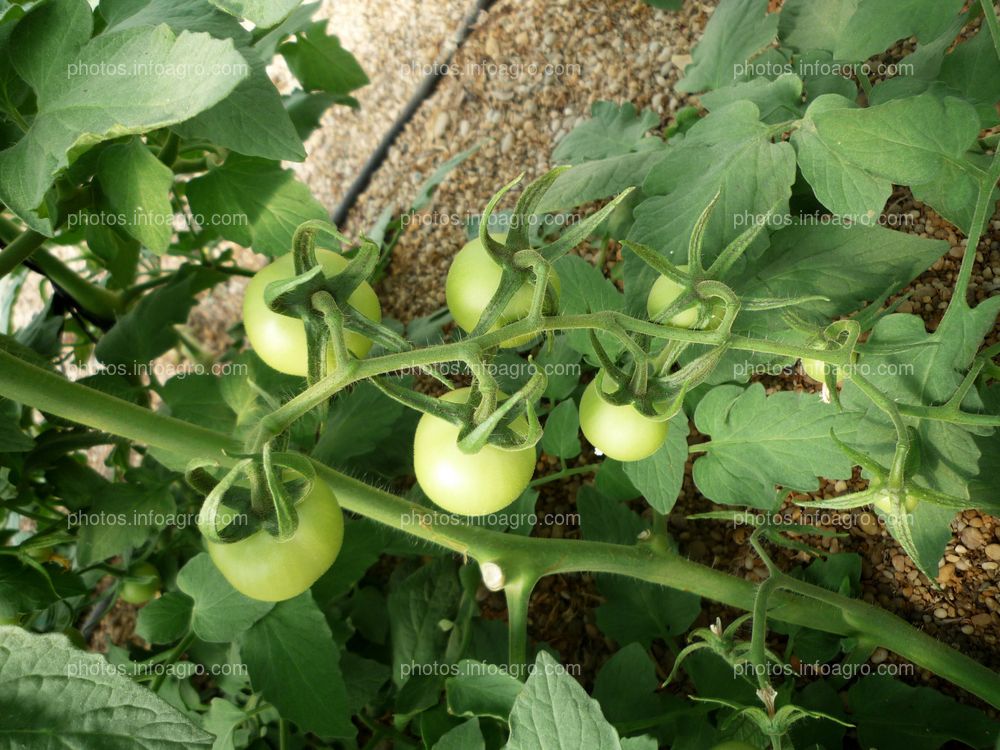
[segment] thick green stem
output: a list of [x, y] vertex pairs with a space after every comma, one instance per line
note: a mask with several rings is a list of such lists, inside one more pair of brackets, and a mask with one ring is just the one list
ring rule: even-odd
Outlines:
[[508, 640], [509, 666], [521, 680], [526, 679], [528, 660], [528, 610], [531, 593], [537, 581], [537, 576], [530, 574], [519, 574], [507, 581], [504, 590], [508, 612]]
[[37, 249], [33, 255], [32, 259], [39, 269], [51, 282], [59, 287], [85, 310], [104, 322], [113, 322], [117, 313], [121, 308], [121, 295], [87, 281], [57, 258], [43, 249]]
[[[536, 570], [539, 575], [591, 572], [616, 574], [660, 584], [746, 610], [753, 608], [757, 587], [752, 583], [645, 545], [627, 546], [575, 540], [540, 539], [499, 533], [479, 527], [436, 523], [426, 509], [324, 466], [317, 466], [318, 475], [330, 486], [345, 509], [478, 560], [493, 563], [508, 571]], [[75, 383], [0, 351], [0, 394], [15, 401], [94, 428], [195, 459], [211, 459], [230, 466], [235, 460], [226, 452], [238, 448], [230, 437], [172, 418], [166, 417]], [[840, 635], [865, 638], [896, 652], [900, 656], [951, 681], [993, 705], [1000, 708], [1000, 675], [877, 607], [796, 580], [796, 595], [777, 591], [769, 599], [768, 617]]]
[[0, 252], [0, 279], [5, 276], [38, 250], [47, 238], [43, 235], [32, 230], [26, 230], [20, 234]]
[[991, 35], [997, 57], [1000, 59], [1000, 25], [994, 5], [993, 0], [980, 0], [984, 13], [984, 21]]

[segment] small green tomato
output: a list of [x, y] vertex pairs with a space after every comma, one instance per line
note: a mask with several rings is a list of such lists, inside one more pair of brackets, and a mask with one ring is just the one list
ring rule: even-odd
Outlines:
[[605, 393], [609, 393], [609, 379], [604, 378], [602, 371], [585, 389], [580, 405], [580, 424], [584, 435], [590, 443], [608, 457], [622, 461], [638, 461], [655, 453], [665, 441], [669, 430], [669, 422], [652, 419], [642, 414], [632, 405], [615, 405], [604, 400], [597, 392], [599, 380]]

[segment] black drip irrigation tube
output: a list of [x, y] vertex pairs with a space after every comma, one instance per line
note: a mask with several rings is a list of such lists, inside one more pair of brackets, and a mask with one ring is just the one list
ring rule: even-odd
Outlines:
[[373, 175], [383, 164], [392, 145], [420, 107], [431, 96], [446, 73], [452, 58], [468, 37], [481, 12], [487, 10], [494, 4], [495, 0], [475, 0], [463, 21], [452, 43], [443, 56], [436, 61], [431, 71], [423, 79], [414, 93], [366, 162], [358, 175], [350, 186], [344, 198], [332, 213], [331, 220], [335, 226], [340, 226], [350, 211], [367, 188]]

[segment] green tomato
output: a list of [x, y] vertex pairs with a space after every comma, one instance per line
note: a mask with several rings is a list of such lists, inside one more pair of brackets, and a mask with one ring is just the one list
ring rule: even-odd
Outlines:
[[[828, 364], [823, 361], [804, 357], [801, 361], [802, 368], [805, 374], [811, 379], [821, 384], [825, 382], [824, 377]], [[828, 365], [833, 368], [836, 384], [839, 385], [844, 382], [844, 376], [840, 369], [834, 365]]]
[[[457, 325], [466, 332], [474, 330], [493, 295], [500, 285], [502, 269], [490, 256], [478, 237], [468, 242], [454, 258], [448, 272], [445, 289], [447, 305]], [[499, 318], [490, 330], [494, 330], [527, 317], [530, 311], [534, 292], [534, 282], [525, 282], [511, 299]], [[501, 344], [505, 348], [518, 347], [532, 340], [534, 336], [529, 335], [508, 339]], [[550, 275], [550, 284], [558, 296], [561, 286], [558, 276], [553, 271]], [[494, 238], [502, 241], [502, 236]]]
[[283, 601], [297, 596], [310, 588], [332, 565], [342, 546], [344, 527], [343, 514], [333, 493], [325, 483], [316, 478], [309, 493], [296, 504], [298, 525], [294, 535], [286, 541], [280, 541], [265, 530], [261, 530], [242, 540], [231, 543], [206, 542], [212, 560], [232, 586], [248, 597], [263, 601]]
[[636, 461], [648, 457], [657, 451], [665, 441], [669, 430], [669, 422], [654, 420], [642, 414], [632, 404], [616, 405], [608, 403], [598, 393], [598, 381], [602, 381], [602, 388], [608, 393], [608, 385], [601, 372], [585, 389], [580, 404], [580, 424], [584, 435], [590, 443], [608, 457], [621, 461]]
[[[650, 319], [654, 318], [685, 292], [684, 287], [665, 275], [661, 275], [653, 285], [647, 299], [647, 312]], [[670, 325], [683, 328], [691, 328], [696, 325], [700, 315], [700, 306], [696, 301], [664, 322]], [[678, 270], [685, 273], [689, 270], [687, 265], [678, 266]]]
[[[892, 508], [892, 502], [891, 497], [888, 491], [883, 491], [873, 502], [873, 506], [884, 514], [887, 515], [891, 514]], [[907, 494], [902, 504], [904, 510], [907, 514], [913, 512], [919, 503], [918, 498]]]
[[144, 604], [154, 597], [159, 590], [161, 581], [157, 569], [148, 562], [142, 562], [132, 567], [123, 582], [119, 597], [126, 602], [136, 605]]
[[[264, 362], [276, 370], [290, 375], [305, 376], [308, 368], [307, 343], [304, 324], [297, 318], [276, 313], [269, 308], [264, 300], [264, 291], [270, 283], [294, 277], [294, 258], [289, 252], [255, 274], [248, 285], [244, 296], [243, 309], [244, 326], [251, 345]], [[350, 306], [372, 321], [380, 322], [381, 310], [377, 296], [369, 284], [363, 282], [348, 299]], [[341, 272], [348, 264], [347, 259], [332, 251], [317, 248], [316, 255], [324, 274], [329, 278]], [[373, 344], [367, 337], [352, 331], [346, 331], [345, 339], [349, 351], [357, 357], [365, 356]], [[328, 370], [334, 367], [332, 347], [328, 351]]]
[[[414, 463], [416, 477], [425, 494], [438, 506], [452, 513], [470, 516], [477, 516], [496, 512], [515, 501], [527, 486], [534, 472], [536, 458], [534, 446], [512, 451], [488, 444], [475, 454], [463, 453], [458, 446], [459, 427], [444, 419], [425, 413], [419, 421], [414, 438]], [[462, 388], [446, 394], [441, 400], [460, 403], [468, 401], [470, 388]], [[526, 421], [522, 416], [512, 423], [512, 429], [523, 434], [529, 429]]]

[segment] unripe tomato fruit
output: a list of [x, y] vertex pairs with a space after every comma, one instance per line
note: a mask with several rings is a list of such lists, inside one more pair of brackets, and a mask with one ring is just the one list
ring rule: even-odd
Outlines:
[[[650, 320], [655, 317], [684, 293], [685, 288], [667, 276], [661, 275], [653, 285], [647, 299], [647, 313]], [[682, 310], [664, 322], [675, 327], [690, 328], [696, 325], [700, 314], [700, 305], [696, 302]], [[678, 270], [685, 273], [689, 270], [687, 265], [678, 266]]]
[[819, 383], [825, 383], [824, 375], [827, 367], [833, 368], [833, 373], [835, 377], [835, 381], [838, 386], [844, 382], [844, 376], [840, 369], [834, 365], [828, 365], [823, 361], [804, 357], [801, 361], [803, 372], [811, 379]]
[[[534, 471], [536, 458], [534, 446], [516, 450], [508, 450], [488, 444], [475, 454], [462, 453], [457, 444], [460, 428], [447, 420], [425, 413], [419, 421], [414, 438], [414, 466], [417, 479], [426, 496], [440, 507], [454, 514], [477, 516], [496, 512], [515, 501], [528, 485]], [[459, 403], [468, 401], [470, 388], [462, 388], [444, 395], [441, 400]], [[526, 420], [519, 416], [511, 425], [512, 429], [523, 434], [528, 428]]]
[[[597, 393], [598, 381], [605, 380], [600, 372], [584, 391], [580, 405], [580, 424], [584, 435], [590, 443], [608, 457], [621, 461], [637, 461], [652, 455], [662, 446], [668, 434], [669, 422], [654, 420], [642, 414], [631, 404], [623, 405], [610, 404]], [[608, 385], [605, 381], [602, 386], [608, 392]]]
[[[892, 510], [892, 501], [888, 491], [884, 491], [873, 503], [873, 506], [884, 514], [889, 515]], [[902, 504], [903, 510], [907, 513], [913, 512], [919, 503], [919, 500], [915, 497], [907, 495]]]
[[[466, 332], [474, 330], [487, 306], [500, 284], [502, 269], [490, 256], [478, 237], [467, 242], [453, 260], [446, 279], [446, 303], [457, 325]], [[530, 311], [534, 290], [534, 282], [525, 282], [510, 300], [499, 318], [490, 330], [494, 330], [527, 317]], [[520, 346], [532, 340], [534, 336], [529, 335], [511, 338], [502, 343], [502, 347], [509, 348]], [[561, 287], [558, 277], [554, 271], [549, 274], [550, 283], [557, 296]]]
[[154, 597], [160, 588], [161, 580], [157, 569], [151, 564], [147, 562], [141, 562], [132, 567], [123, 582], [119, 596], [123, 601], [136, 605], [144, 604]]
[[[294, 258], [289, 252], [255, 274], [246, 288], [243, 304], [243, 321], [250, 344], [263, 361], [276, 370], [292, 375], [306, 376], [308, 368], [307, 343], [304, 324], [299, 319], [272, 311], [264, 301], [264, 291], [270, 283], [294, 277]], [[381, 310], [378, 299], [370, 285], [364, 282], [349, 296], [349, 305], [371, 321], [380, 322]], [[327, 279], [341, 272], [348, 264], [347, 259], [335, 252], [323, 249], [316, 249], [316, 257]], [[345, 339], [349, 351], [357, 357], [365, 356], [373, 344], [367, 337], [352, 331], [345, 331]], [[334, 368], [332, 349], [328, 349], [328, 370]]]
[[317, 478], [308, 493], [295, 506], [298, 517], [298, 525], [294, 535], [286, 541], [280, 541], [265, 530], [261, 530], [242, 540], [231, 543], [206, 542], [212, 560], [232, 586], [248, 597], [264, 601], [280, 601], [290, 599], [306, 591], [329, 569], [341, 549], [344, 527], [343, 514], [333, 493], [325, 483]]

